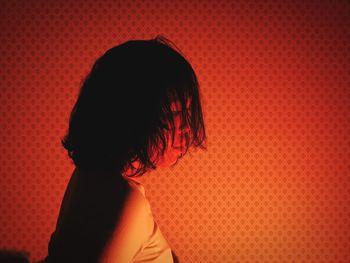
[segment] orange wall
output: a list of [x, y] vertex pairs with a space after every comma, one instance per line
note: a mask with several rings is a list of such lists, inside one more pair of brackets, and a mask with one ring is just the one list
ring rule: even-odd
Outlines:
[[349, 76], [350, 3], [345, 1], [121, 1], [3, 1], [1, 8], [0, 39], [1, 59], [0, 118], [0, 247], [29, 251], [31, 260], [37, 260], [45, 256], [49, 237], [54, 228], [62, 196], [73, 167], [59, 141], [67, 127], [69, 113], [75, 100], [82, 80], [97, 57], [110, 47], [133, 38], [149, 38], [162, 34], [175, 42], [192, 64], [200, 81], [208, 139], [208, 151], [193, 151], [182, 159], [176, 167], [152, 172], [144, 177], [144, 185], [156, 219], [174, 251], [178, 254], [180, 261], [188, 263], [216, 262], [350, 262], [349, 203], [350, 115]]

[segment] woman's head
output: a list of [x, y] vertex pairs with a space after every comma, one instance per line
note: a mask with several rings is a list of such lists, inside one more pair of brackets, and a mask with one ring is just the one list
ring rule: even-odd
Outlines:
[[[131, 167], [132, 163], [138, 162], [139, 166], [134, 173], [140, 175], [150, 169], [155, 169], [167, 153], [173, 143], [175, 148], [181, 146], [184, 153], [191, 146], [205, 148], [204, 143], [206, 137], [201, 107], [198, 80], [192, 67], [169, 40], [159, 35], [156, 39], [146, 40], [133, 40], [125, 42], [106, 51], [95, 63], [83, 83], [77, 100], [71, 113], [68, 132], [61, 142], [78, 168], [110, 170], [121, 172]], [[180, 127], [187, 130], [178, 136]]]

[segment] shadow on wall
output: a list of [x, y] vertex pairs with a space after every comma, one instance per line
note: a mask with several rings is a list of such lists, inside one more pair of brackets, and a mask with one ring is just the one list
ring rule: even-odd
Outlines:
[[14, 251], [1, 249], [0, 252], [0, 263], [29, 263], [28, 256], [29, 258], [29, 254], [28, 252], [20, 251]]

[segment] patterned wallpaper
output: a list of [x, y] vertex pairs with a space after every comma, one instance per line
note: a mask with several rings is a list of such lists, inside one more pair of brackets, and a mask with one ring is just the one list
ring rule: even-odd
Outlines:
[[46, 256], [48, 241], [55, 225], [63, 193], [74, 167], [60, 143], [67, 127], [69, 114], [74, 103], [81, 83], [94, 61], [109, 48], [130, 39], [147, 39], [162, 34], [174, 42], [183, 52], [195, 69], [201, 86], [204, 116], [208, 139], [208, 150], [191, 150], [176, 166], [151, 172], [143, 178], [147, 196], [152, 206], [153, 213], [164, 235], [182, 263], [276, 262], [350, 262], [350, 202], [350, 123], [350, 76], [349, 71], [350, 3], [344, 0], [330, 1], [253, 1], [170, 1], [166, 0], [144, 1], [22, 1], [2, 1], [0, 12], [0, 76], [0, 248], [28, 251], [31, 262]]

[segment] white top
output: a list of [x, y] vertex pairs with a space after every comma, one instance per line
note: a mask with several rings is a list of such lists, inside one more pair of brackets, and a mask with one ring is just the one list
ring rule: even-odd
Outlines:
[[[146, 197], [145, 192], [144, 186], [136, 179], [130, 177], [126, 178], [128, 182], [131, 187], [136, 189], [141, 192], [145, 199], [146, 203], [146, 208], [148, 220], [153, 224], [151, 232], [152, 232], [147, 241], [143, 244], [142, 248], [135, 256], [133, 262], [142, 263], [173, 263], [173, 259], [172, 255], [171, 250], [159, 227], [154, 219], [152, 214], [150, 205]], [[144, 229], [146, 234], [150, 230]]]
[[48, 255], [43, 262], [50, 263], [63, 262], [68, 263], [72, 262], [111, 263], [173, 263], [172, 251], [153, 217], [149, 202], [146, 197], [143, 185], [135, 179], [128, 177], [88, 174], [82, 175], [75, 169], [65, 192], [55, 230], [51, 236], [48, 248]]

